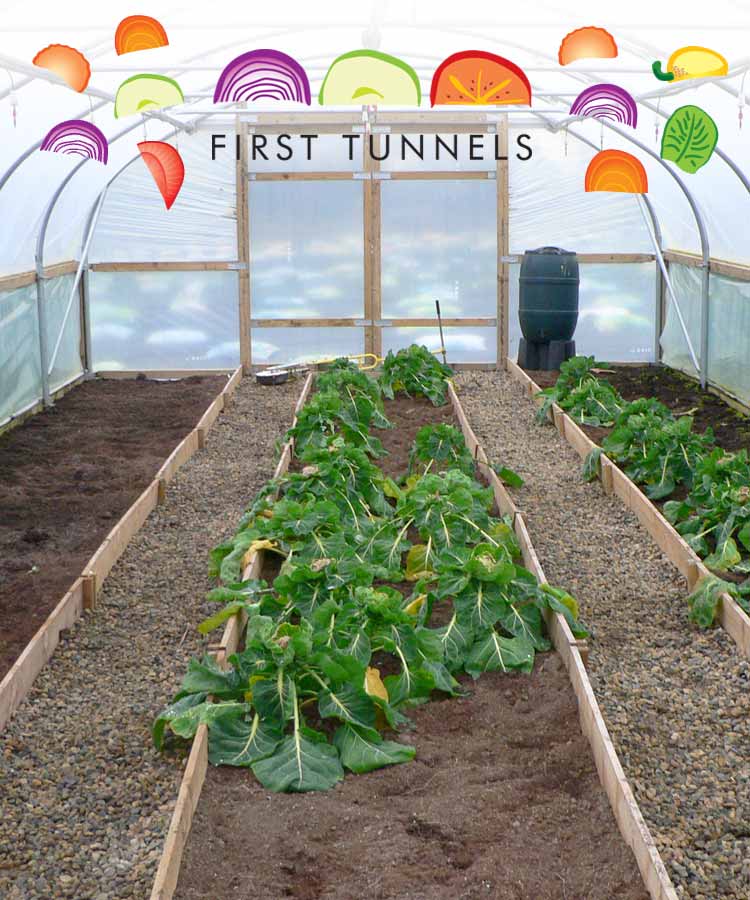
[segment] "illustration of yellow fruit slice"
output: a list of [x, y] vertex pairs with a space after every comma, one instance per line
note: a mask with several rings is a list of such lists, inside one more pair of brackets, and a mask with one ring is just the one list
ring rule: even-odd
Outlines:
[[662, 81], [675, 81], [699, 78], [724, 76], [728, 74], [728, 62], [721, 54], [708, 48], [697, 46], [687, 46], [679, 49], [672, 54], [668, 60], [666, 72], [662, 70], [661, 62], [657, 60], [653, 63], [652, 68], [655, 76]]

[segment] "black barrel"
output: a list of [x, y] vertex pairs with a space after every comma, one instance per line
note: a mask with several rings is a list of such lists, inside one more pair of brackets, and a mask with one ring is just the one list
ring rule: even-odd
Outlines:
[[557, 247], [543, 247], [524, 252], [520, 273], [519, 316], [521, 329], [526, 342], [547, 343], [554, 341], [570, 341], [574, 333], [578, 317], [579, 285], [579, 267], [576, 253]]

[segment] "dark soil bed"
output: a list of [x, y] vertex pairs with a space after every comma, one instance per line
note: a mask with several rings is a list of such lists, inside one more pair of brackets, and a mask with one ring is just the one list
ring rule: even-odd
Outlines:
[[576, 702], [562, 664], [557, 655], [540, 656], [533, 676], [484, 675], [471, 686], [471, 697], [429, 703], [411, 713], [417, 730], [401, 738], [417, 745], [416, 761], [360, 776], [348, 776], [337, 789], [324, 793], [299, 795], [268, 794], [247, 771], [210, 767], [193, 826], [176, 895], [179, 900], [278, 900], [349, 900], [353, 898], [415, 900], [564, 900], [647, 900], [633, 857], [618, 833], [586, 741], [579, 731]]
[[[600, 368], [609, 370], [598, 375], [615, 387], [626, 400], [631, 401], [644, 397], [653, 397], [661, 401], [677, 414], [691, 414], [694, 419], [694, 431], [701, 432], [710, 426], [714, 431], [717, 445], [731, 451], [746, 448], [750, 451], [750, 419], [735, 410], [719, 397], [702, 389], [696, 381], [668, 367], [655, 365], [629, 366], [601, 363]], [[555, 384], [559, 372], [528, 371], [529, 376], [542, 388]], [[583, 427], [587, 434], [598, 444], [610, 429]]]
[[191, 377], [174, 383], [149, 380], [93, 380], [82, 384], [46, 410], [0, 438], [0, 678], [8, 670], [40, 625], [66, 592], [109, 531], [151, 481], [166, 457], [196, 424], [212, 400], [226, 386], [226, 377]]
[[[410, 712], [415, 731], [389, 737], [415, 745], [416, 761], [360, 776], [348, 776], [334, 791], [306, 794], [270, 794], [246, 770], [210, 767], [184, 857], [177, 893], [178, 900], [277, 900], [288, 897], [304, 900], [350, 900], [357, 897], [379, 900], [455, 900], [481, 898], [511, 900], [643, 900], [647, 899], [634, 859], [619, 834], [578, 721], [576, 698], [557, 654], [539, 654], [532, 676], [485, 674], [476, 682], [465, 676], [460, 679], [469, 692], [465, 698], [435, 700]], [[410, 446], [419, 427], [434, 422], [455, 422], [451, 406], [436, 408], [424, 399], [399, 398], [386, 404], [386, 415], [398, 427], [376, 433], [391, 455], [378, 463], [393, 477], [406, 471]]]

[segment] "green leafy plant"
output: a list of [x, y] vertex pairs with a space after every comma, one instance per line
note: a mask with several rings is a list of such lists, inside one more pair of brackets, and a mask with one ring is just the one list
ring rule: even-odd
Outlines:
[[385, 397], [393, 399], [396, 393], [404, 393], [408, 395], [425, 396], [436, 406], [445, 405], [447, 390], [447, 379], [453, 376], [453, 371], [438, 360], [436, 356], [423, 346], [412, 345], [408, 348], [400, 350], [395, 354], [390, 350], [383, 363], [383, 370], [378, 382]]
[[713, 443], [713, 434], [709, 428], [702, 436], [692, 432], [693, 420], [689, 415], [675, 418], [666, 406], [653, 399], [642, 399], [626, 405], [617, 419], [614, 429], [602, 442], [602, 448], [613, 460], [621, 465], [628, 476], [637, 483], [646, 485], [646, 494], [652, 499], [662, 499], [672, 494], [678, 484], [692, 484], [694, 470]]
[[740, 547], [750, 552], [750, 464], [745, 449], [733, 454], [716, 448], [696, 465], [691, 493], [684, 500], [667, 502], [664, 507], [664, 514], [695, 552], [702, 556], [707, 567], [722, 572], [732, 571], [746, 574], [750, 573], [750, 564], [742, 558]]
[[750, 595], [750, 585], [736, 585], [726, 581], [714, 575], [709, 575], [699, 580], [695, 587], [687, 599], [690, 612], [690, 619], [701, 628], [706, 629], [712, 627], [718, 618], [722, 594], [727, 594], [735, 599], [745, 612], [750, 613], [750, 604], [747, 599]]
[[592, 371], [595, 366], [595, 357], [574, 357], [561, 364], [560, 373], [554, 386], [541, 391], [538, 395], [543, 401], [536, 414], [536, 423], [543, 424], [548, 422], [550, 409], [556, 403], [578, 423], [591, 426], [611, 426], [621, 411], [622, 401], [615, 389], [605, 381], [599, 380]]
[[[403, 711], [429, 700], [435, 690], [451, 696], [463, 691], [455, 676], [465, 672], [475, 679], [484, 671], [531, 671], [535, 653], [549, 649], [544, 616], [551, 610], [565, 615], [575, 635], [584, 635], [575, 601], [564, 591], [541, 584], [519, 564], [520, 549], [510, 520], [493, 516], [493, 492], [473, 479], [474, 465], [458, 430], [449, 425], [419, 430], [409, 465], [416, 470], [399, 486], [375, 464], [370, 429], [386, 422], [378, 389], [373, 390], [350, 365], [337, 362], [317, 382], [321, 389], [301, 412], [294, 435], [302, 467], [267, 483], [248, 507], [233, 538], [211, 551], [211, 571], [224, 582], [207, 595], [220, 608], [198, 627], [205, 635], [241, 612], [247, 619], [244, 647], [221, 667], [210, 657], [192, 660], [179, 692], [154, 723], [153, 740], [161, 748], [169, 738], [190, 739], [201, 725], [207, 726], [211, 763], [250, 768], [265, 788], [275, 791], [329, 790], [349, 771], [359, 773], [413, 759], [415, 748], [386, 736], [408, 723]], [[240, 580], [249, 550], [276, 554], [283, 561], [272, 583], [258, 579]], [[398, 590], [391, 585], [412, 585], [412, 592]], [[431, 624], [439, 608], [441, 626]], [[431, 472], [431, 461], [445, 470]]]
[[413, 471], [416, 463], [434, 472], [444, 468], [457, 468], [470, 477], [474, 472], [474, 460], [465, 443], [463, 435], [458, 427], [448, 424], [424, 425], [417, 433], [409, 458], [409, 474]]

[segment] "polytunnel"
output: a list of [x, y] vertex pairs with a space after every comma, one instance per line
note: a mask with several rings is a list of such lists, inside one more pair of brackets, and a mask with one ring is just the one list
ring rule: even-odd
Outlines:
[[[79, 24], [29, 25], [23, 9], [9, 14], [5, 29], [2, 167], [3, 360], [0, 419], [6, 420], [86, 372], [226, 369], [242, 363], [282, 363], [339, 353], [395, 349], [413, 340], [434, 341], [434, 298], [442, 299], [448, 348], [456, 362], [493, 364], [516, 348], [520, 332], [516, 313], [519, 257], [531, 245], [560, 244], [578, 252], [583, 272], [578, 348], [614, 361], [666, 362], [745, 399], [750, 389], [744, 369], [746, 273], [750, 248], [741, 227], [750, 205], [743, 113], [746, 93], [742, 29], [691, 24], [688, 10], [654, 24], [651, 11], [621, 30], [617, 59], [586, 60], [563, 68], [556, 59], [561, 21], [511, 22], [476, 28], [452, 21], [446, 10], [421, 21], [419, 3], [398, 18], [376, 9], [357, 25], [320, 21], [298, 24], [252, 24], [252, 40], [238, 27], [209, 23], [196, 10], [173, 21], [170, 46], [117, 57], [106, 24], [81, 11]], [[342, 47], [362, 44], [409, 60], [423, 82], [423, 110], [321, 108], [314, 102], [328, 64]], [[427, 109], [429, 77], [443, 58], [464, 46], [504, 53], [528, 73], [535, 99], [531, 109]], [[211, 105], [214, 81], [232, 55], [262, 45], [278, 46], [301, 62], [310, 78], [314, 101], [308, 109], [261, 100], [245, 110]], [[694, 178], [659, 158], [660, 135], [672, 111], [688, 102], [705, 106], [719, 127], [718, 151]], [[381, 142], [439, 126], [463, 136], [459, 158], [387, 160], [367, 174], [363, 157], [349, 160], [339, 131], [375, 133]], [[650, 63], [659, 56], [652, 35], [668, 33], [676, 47], [699, 29], [711, 38], [731, 63], [728, 77], [673, 83], [655, 81]], [[649, 174], [649, 215], [644, 220], [642, 196], [585, 194], [581, 183], [593, 146], [635, 151]], [[113, 98], [122, 80], [145, 70], [176, 76], [183, 90], [185, 105], [123, 120], [113, 118]], [[38, 150], [47, 129], [64, 117], [89, 119], [111, 143], [108, 165]], [[572, 101], [584, 86], [616, 81], [638, 101], [637, 129], [568, 114]], [[189, 176], [172, 210], [166, 211], [135, 145], [142, 139], [171, 141], [183, 156]], [[79, 97], [57, 75], [30, 63], [42, 34], [90, 53], [94, 76]], [[310, 162], [297, 153], [289, 163], [252, 157], [252, 135], [302, 134], [319, 133]], [[532, 160], [469, 159], [468, 134], [506, 133], [511, 148], [520, 134], [531, 133]], [[238, 170], [232, 150], [236, 133], [249, 143]], [[225, 149], [212, 161], [213, 134], [222, 134]]]
[[263, 4], [12, 2], [3, 5], [0, 36], [0, 896], [7, 899], [374, 900], [738, 900], [750, 898], [750, 708], [750, 4], [736, 0], [512, 5], [418, 0]]

